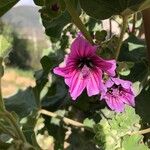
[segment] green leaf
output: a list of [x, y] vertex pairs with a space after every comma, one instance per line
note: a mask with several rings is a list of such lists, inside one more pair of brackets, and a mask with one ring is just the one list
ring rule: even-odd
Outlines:
[[[130, 66], [132, 67], [128, 68], [128, 71], [130, 71], [130, 74], [127, 76], [123, 76], [123, 78], [129, 80], [133, 82], [135, 86], [135, 93], [139, 94], [140, 93], [142, 89], [145, 85], [147, 81], [145, 80], [147, 77], [149, 68], [148, 67], [148, 63], [146, 51], [146, 46], [144, 41], [138, 38], [131, 34], [128, 39], [125, 40], [121, 49], [121, 52], [119, 56], [119, 61], [124, 62], [130, 61], [130, 62], [134, 63], [134, 66]], [[124, 66], [123, 68], [125, 68]], [[121, 75], [123, 75], [122, 73]]]
[[43, 56], [45, 57], [42, 57], [41, 62], [40, 60], [43, 70], [47, 73], [49, 73], [51, 69], [55, 63], [56, 59], [55, 61], [54, 59], [47, 56]]
[[59, 108], [60, 104], [62, 107], [62, 105], [67, 103], [69, 98], [68, 93], [68, 91], [65, 85], [64, 81], [59, 78], [55, 78], [57, 79], [53, 80], [53, 82], [47, 94], [43, 99], [42, 102], [42, 106], [45, 108], [47, 108], [51, 110], [51, 111], [55, 111]]
[[33, 144], [32, 142], [34, 141], [34, 143], [36, 146], [38, 145], [35, 141], [36, 141], [35, 138], [36, 138], [35, 135], [35, 129], [34, 131], [35, 127], [35, 126], [37, 122], [37, 115], [38, 111], [39, 110], [35, 109], [31, 111], [29, 115], [21, 119], [20, 123], [22, 126], [22, 130], [26, 138], [29, 143]]
[[20, 1], [18, 0], [6, 0], [8, 1], [4, 0], [0, 0], [0, 17], [3, 15], [10, 9], [18, 2]]
[[107, 35], [107, 31], [105, 30], [101, 30], [103, 31], [97, 31], [95, 35], [96, 40], [100, 42], [104, 41], [105, 40]]
[[44, 19], [44, 17], [42, 14], [42, 21], [45, 28], [45, 31], [48, 36], [56, 38], [59, 38], [61, 34], [63, 29], [65, 26], [66, 25], [71, 22], [71, 18], [69, 14], [67, 13], [69, 12], [64, 11], [66, 12], [64, 12], [59, 16], [51, 20], [49, 17], [49, 20]]
[[119, 61], [124, 61], [139, 62], [143, 60], [144, 59], [146, 59], [146, 51], [145, 46], [146, 48], [145, 42], [143, 40], [139, 39], [134, 35], [131, 34], [128, 39], [125, 40], [122, 46], [121, 51], [119, 57]]
[[12, 46], [10, 42], [2, 35], [0, 35], [0, 56], [3, 57], [8, 53], [8, 48], [9, 50], [11, 46]]
[[[59, 118], [53, 117], [52, 116], [51, 123], [59, 126], [62, 120], [58, 117]], [[65, 110], [57, 110], [55, 113], [62, 117], [64, 117], [66, 112]]]
[[[81, 6], [84, 11], [89, 15], [97, 19], [104, 20], [102, 19], [106, 19], [114, 15], [128, 15], [145, 8], [145, 6], [147, 6], [146, 8], [150, 6], [150, 0], [117, 0], [80, 0]], [[144, 4], [145, 3], [147, 4]]]
[[[108, 109], [104, 111], [102, 109], [102, 116], [101, 114], [102, 119], [99, 123], [94, 126], [95, 134], [95, 140], [96, 142], [102, 150], [116, 150], [121, 149], [122, 138], [130, 133], [134, 132], [139, 130], [140, 128], [139, 121], [140, 123], [140, 117], [135, 113], [135, 109], [131, 107], [127, 106], [126, 105], [125, 112], [121, 113], [117, 113], [116, 115], [113, 115], [112, 111], [108, 110]], [[107, 117], [108, 115], [109, 117], [109, 118]]]
[[86, 127], [93, 128], [95, 124], [95, 121], [92, 119], [86, 118], [83, 122], [83, 123]]
[[12, 111], [16, 113], [18, 115], [19, 115], [20, 118], [24, 117], [30, 114], [31, 111], [36, 108], [36, 101], [33, 93], [32, 88], [29, 87], [29, 88], [23, 91], [22, 90], [18, 91], [19, 92], [15, 94], [15, 95], [5, 99], [5, 105], [8, 111]]
[[148, 147], [145, 146], [143, 142], [143, 136], [141, 135], [134, 135], [130, 136], [128, 135], [123, 138], [122, 146], [124, 150], [148, 150]]
[[33, 0], [36, 5], [39, 6], [43, 6], [44, 4], [44, 0]]
[[69, 148], [68, 146], [67, 150], [75, 150], [73, 149], [80, 150], [98, 150], [96, 147], [96, 146], [91, 139], [93, 139], [93, 134], [91, 134], [91, 132], [85, 130], [83, 133], [81, 130], [74, 128], [72, 128], [72, 130], [71, 134], [68, 139], [67, 142], [70, 143]]
[[148, 123], [150, 123], [150, 108], [149, 110], [150, 102], [150, 87], [145, 87], [141, 92], [136, 98], [136, 111], [141, 117], [143, 121], [143, 122]]
[[135, 109], [131, 107], [126, 107], [125, 112], [121, 114], [117, 114], [114, 118], [113, 117], [111, 121], [109, 121], [111, 125], [111, 127], [117, 131], [118, 131], [119, 134], [119, 131], [121, 136], [121, 131], [124, 135], [125, 134], [129, 131], [133, 132], [132, 131], [139, 129], [138, 128], [136, 129], [136, 127], [134, 125], [139, 123], [140, 117], [135, 113]]

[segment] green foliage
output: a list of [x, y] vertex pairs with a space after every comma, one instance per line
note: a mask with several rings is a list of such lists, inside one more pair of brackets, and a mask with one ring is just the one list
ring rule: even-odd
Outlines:
[[10, 50], [11, 44], [3, 35], [0, 35], [0, 56], [3, 57], [7, 54], [8, 50], [9, 48]]
[[124, 136], [123, 139], [122, 146], [124, 150], [131, 150], [129, 149], [134, 150], [148, 150], [148, 148], [144, 145], [142, 141], [143, 141], [143, 137], [138, 135], [134, 135], [130, 136], [126, 135], [128, 136]]
[[145, 42], [142, 40], [138, 38], [134, 35], [131, 34], [124, 42], [122, 46], [121, 53], [120, 51], [119, 61], [126, 61], [139, 62], [143, 61], [144, 58], [145, 60], [146, 55], [145, 46]]
[[150, 111], [149, 107], [150, 103], [149, 97], [150, 99], [150, 85], [149, 87], [150, 80], [147, 80], [147, 87], [146, 85], [138, 96], [137, 95], [136, 102], [136, 110], [137, 112], [141, 117], [143, 121], [143, 123], [148, 124], [150, 124]]
[[66, 25], [71, 22], [71, 18], [67, 11], [64, 12], [65, 6], [64, 2], [61, 0], [51, 0], [45, 1], [45, 3], [41, 1], [40, 2], [36, 0], [35, 0], [35, 4], [42, 6], [43, 6], [41, 10], [40, 8], [41, 18], [42, 16], [42, 22], [45, 28], [45, 31], [48, 36], [56, 38], [60, 37], [62, 31], [65, 25]]
[[18, 2], [20, 1], [18, 0], [10, 0], [4, 1], [6, 0], [1, 0], [0, 3], [0, 17], [3, 15], [11, 8]]
[[[20, 117], [21, 118], [26, 116], [30, 114], [30, 112], [32, 112], [36, 107], [36, 100], [35, 100], [33, 92], [31, 87], [30, 87], [24, 91], [19, 90], [18, 93], [17, 93], [11, 97], [5, 99], [5, 105], [7, 109], [11, 112], [11, 111], [15, 111]], [[23, 110], [25, 111], [22, 111]]]
[[92, 119], [86, 118], [83, 123], [84, 125], [85, 126], [92, 129], [94, 127], [95, 123], [96, 122]]
[[44, 4], [44, 0], [34, 0], [34, 3], [39, 6], [43, 6]]
[[70, 23], [71, 19], [69, 14], [67, 13], [69, 12], [63, 12], [61, 15], [53, 19], [44, 19], [44, 15], [43, 17], [44, 14], [41, 14], [41, 15], [43, 19], [42, 21], [44, 26], [46, 29], [45, 31], [48, 36], [56, 38], [60, 37], [62, 31], [65, 25], [68, 25], [66, 24]]
[[107, 35], [107, 31], [103, 30], [102, 31], [98, 31], [95, 33], [95, 37], [97, 41], [101, 42], [105, 40]]
[[[59, 38], [61, 35], [62, 31], [66, 25], [72, 22], [72, 19], [69, 13], [65, 9], [65, 5], [64, 1], [60, 0], [51, 0], [45, 1], [45, 3], [35, 0], [35, 4], [42, 6], [42, 7], [39, 11], [41, 15], [43, 26], [45, 27], [45, 31], [47, 35], [53, 38]], [[79, 8], [78, 7], [78, 0], [72, 0], [72, 3], [78, 11]]]
[[[68, 90], [68, 86], [66, 86], [62, 78], [53, 74], [53, 68], [62, 62], [70, 46], [72, 41], [76, 36], [77, 31], [73, 24], [73, 20], [67, 10], [63, 0], [33, 0], [36, 5], [41, 6], [39, 11], [46, 34], [50, 37], [51, 47], [45, 50], [47, 56], [44, 56], [41, 60], [41, 69], [35, 72], [36, 87], [30, 87], [23, 91], [19, 91], [14, 95], [5, 99], [5, 105], [8, 111], [10, 111], [15, 120], [23, 132], [29, 144], [22, 143], [14, 138], [13, 142], [10, 144], [3, 143], [10, 139], [12, 131], [8, 123], [4, 122], [3, 115], [0, 118], [0, 138], [0, 145], [12, 149], [33, 149], [33, 148], [30, 144], [34, 145], [35, 149], [41, 149], [38, 145], [36, 138], [38, 134], [45, 135], [45, 132], [54, 138], [54, 149], [59, 150], [63, 149], [67, 145], [68, 150], [76, 149], [87, 150], [94, 150], [98, 149], [107, 150], [146, 150], [149, 137], [148, 135], [144, 136], [136, 133], [141, 129], [149, 127], [150, 121], [150, 113], [149, 109], [150, 103], [149, 99], [150, 95], [150, 77], [147, 58], [146, 59], [145, 42], [131, 33], [129, 36], [123, 43], [119, 58], [117, 70], [118, 75], [125, 79], [130, 80], [134, 83], [136, 93], [140, 94], [136, 98], [136, 104], [135, 108], [130, 107], [126, 107], [125, 112], [121, 113], [116, 113], [107, 109], [104, 101], [99, 101], [99, 96], [88, 97], [85, 91], [75, 102], [71, 100]], [[105, 19], [115, 15], [120, 15], [125, 16], [144, 9], [150, 7], [150, 0], [70, 0], [80, 17], [83, 21], [93, 37], [95, 42], [99, 47], [97, 53], [101, 56], [108, 59], [112, 59], [115, 53], [118, 37], [112, 33], [112, 36], [108, 37], [109, 33], [102, 28], [101, 21], [96, 21], [98, 20]], [[63, 117], [67, 117], [80, 122], [84, 124], [84, 128], [77, 128], [69, 124], [65, 124], [62, 119], [43, 115], [38, 113], [41, 108], [48, 110]], [[13, 6], [18, 1], [12, 0], [8, 2], [2, 0], [0, 3], [0, 16]], [[2, 53], [11, 47], [9, 39], [7, 42], [7, 37], [2, 34], [0, 36], [0, 50]], [[14, 39], [13, 44], [13, 48], [16, 49], [15, 44], [19, 44], [22, 48], [27, 45], [24, 40], [22, 44], [18, 38]], [[17, 55], [21, 56], [19, 63], [21, 66], [21, 61], [25, 62], [22, 56], [27, 55], [19, 50], [20, 53], [14, 53]], [[2, 136], [6, 134], [8, 139], [1, 142]], [[9, 131], [9, 135], [2, 127], [6, 127]], [[37, 125], [41, 121], [43, 125], [38, 128]], [[81, 7], [86, 12], [81, 14]], [[17, 61], [14, 56], [12, 60], [15, 62]], [[139, 30], [141, 22], [137, 25]], [[89, 15], [88, 17], [85, 13]]]
[[[110, 17], [116, 15], [128, 15], [133, 13], [140, 10], [140, 6], [146, 5], [143, 3], [147, 3], [146, 8], [150, 7], [150, 1], [148, 0], [116, 0], [98, 0], [80, 0], [81, 6], [84, 11], [89, 15], [97, 19], [101, 19], [100, 20], [109, 18]], [[143, 10], [143, 7], [142, 8]]]
[[[110, 110], [105, 110], [104, 109], [103, 114], [106, 117], [102, 116], [102, 119], [99, 124], [96, 125], [94, 129], [95, 129], [95, 138], [96, 144], [98, 144], [101, 149], [108, 150], [112, 149], [113, 150], [121, 150], [123, 149], [128, 150], [127, 147], [127, 143], [130, 141], [129, 147], [133, 147], [136, 142], [137, 147], [138, 146], [140, 146], [144, 148], [143, 150], [146, 150], [147, 147], [139, 142], [139, 139], [143, 139], [141, 135], [134, 135], [130, 136], [133, 132], [138, 131], [140, 127], [140, 117], [136, 114], [135, 113], [134, 108], [130, 107], [126, 107], [125, 112], [120, 114], [117, 114], [111, 118], [112, 117], [110, 117], [112, 113], [107, 112]], [[129, 140], [133, 138], [133, 139], [135, 140]], [[138, 138], [136, 139], [134, 139], [136, 137]], [[142, 150], [143, 149], [140, 149], [138, 150]]]

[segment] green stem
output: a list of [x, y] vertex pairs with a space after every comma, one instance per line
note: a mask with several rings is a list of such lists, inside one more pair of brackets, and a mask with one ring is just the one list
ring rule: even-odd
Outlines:
[[117, 44], [119, 44], [117, 46], [115, 58], [117, 60], [119, 56], [121, 47], [122, 45], [124, 35], [126, 31], [128, 20], [128, 16], [123, 16], [123, 21], [121, 29], [121, 31], [118, 42]]
[[2, 65], [3, 59], [4, 58], [0, 57], [0, 111], [2, 111], [2, 112], [6, 110], [5, 107], [4, 102], [2, 97], [1, 84], [1, 79], [3, 75], [3, 66]]
[[149, 21], [150, 17], [150, 8], [148, 9], [147, 9], [142, 12], [144, 25], [145, 36], [147, 47], [147, 56], [149, 63], [150, 66], [150, 28], [149, 30], [150, 26], [150, 19]]
[[16, 121], [16, 120], [11, 113], [8, 112], [5, 108], [5, 107], [2, 95], [1, 88], [1, 79], [3, 75], [3, 67], [2, 65], [3, 59], [4, 58], [0, 57], [0, 113], [4, 114], [2, 116], [6, 122], [7, 121], [11, 126], [12, 124], [12, 126], [15, 130], [16, 132], [15, 133], [19, 139], [20, 139], [24, 142], [26, 142], [26, 140]]
[[86, 28], [79, 17], [79, 16], [74, 7], [73, 7], [71, 2], [69, 1], [71, 0], [64, 0], [66, 4], [66, 8], [67, 10], [70, 14], [72, 18], [74, 23], [82, 33], [87, 40], [92, 44], [93, 44], [93, 42], [92, 38], [90, 34], [87, 30]]
[[5, 111], [5, 107], [2, 96], [1, 87], [1, 78], [0, 81], [0, 111], [3, 111], [1, 112]]
[[16, 120], [11, 113], [10, 113], [6, 111], [5, 114], [7, 119], [8, 119], [15, 130], [18, 137], [20, 139], [24, 142], [26, 142], [25, 136], [24, 135], [16, 121]]
[[0, 124], [0, 130], [7, 134], [9, 134], [12, 138], [16, 139], [17, 138], [13, 132], [12, 133], [12, 129], [7, 127], [1, 123]]

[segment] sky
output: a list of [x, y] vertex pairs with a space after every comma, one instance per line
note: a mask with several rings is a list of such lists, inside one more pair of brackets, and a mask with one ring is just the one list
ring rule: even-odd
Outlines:
[[23, 5], [30, 5], [34, 6], [34, 4], [33, 0], [20, 0], [16, 5], [16, 6]]

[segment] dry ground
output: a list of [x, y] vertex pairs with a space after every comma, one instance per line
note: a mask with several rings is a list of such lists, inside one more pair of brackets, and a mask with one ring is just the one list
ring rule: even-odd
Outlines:
[[6, 97], [10, 96], [14, 94], [19, 90], [17, 89], [25, 89], [29, 86], [34, 86], [35, 84], [35, 82], [33, 76], [31, 72], [26, 72], [26, 71], [24, 72], [17, 69], [6, 69], [4, 75], [2, 79], [2, 92], [4, 97]]

